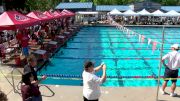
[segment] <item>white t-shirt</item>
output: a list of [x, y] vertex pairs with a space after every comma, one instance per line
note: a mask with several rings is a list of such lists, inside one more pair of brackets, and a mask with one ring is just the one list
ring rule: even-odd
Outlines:
[[100, 84], [102, 84], [102, 79], [98, 77], [93, 73], [95, 72], [91, 73], [84, 71], [82, 75], [83, 79], [83, 96], [85, 97], [89, 100], [94, 100], [99, 99], [100, 95], [101, 95], [100, 90]]
[[180, 53], [176, 52], [178, 51], [173, 51], [171, 52], [170, 52], [164, 56], [163, 57], [162, 59], [165, 60], [167, 60], [167, 64], [165, 65], [169, 66], [167, 67], [173, 70], [177, 70], [180, 66]]

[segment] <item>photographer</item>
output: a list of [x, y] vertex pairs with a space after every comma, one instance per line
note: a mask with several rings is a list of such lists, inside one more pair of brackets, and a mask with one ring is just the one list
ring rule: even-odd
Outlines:
[[[89, 61], [85, 63], [84, 68], [83, 75], [82, 73], [83, 79], [83, 91], [84, 101], [98, 101], [101, 94], [100, 91], [100, 84], [104, 83], [106, 80], [106, 65], [102, 63], [101, 65], [95, 68], [94, 67], [94, 63], [93, 63], [90, 61]], [[101, 77], [101, 78], [95, 75], [94, 73], [99, 71], [100, 70], [102, 69], [103, 73]]]

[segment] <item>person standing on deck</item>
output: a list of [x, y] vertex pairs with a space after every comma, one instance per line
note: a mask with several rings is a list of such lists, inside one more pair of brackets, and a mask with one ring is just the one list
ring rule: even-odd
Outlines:
[[[102, 63], [101, 65], [95, 68], [94, 67], [94, 63], [90, 62], [92, 61], [87, 61], [89, 62], [86, 62], [84, 66], [84, 70], [82, 75], [83, 79], [83, 97], [84, 101], [98, 101], [100, 96], [100, 84], [104, 83], [106, 80], [106, 65]], [[102, 69], [103, 70], [103, 74], [102, 74], [101, 78], [95, 75], [94, 73], [99, 71], [100, 70]]]
[[37, 72], [37, 61], [35, 56], [31, 54], [31, 56], [30, 54], [28, 58], [27, 59], [28, 63], [24, 68], [24, 74], [30, 73], [31, 71], [32, 75], [33, 73], [34, 79], [36, 82], [37, 83], [41, 82], [41, 81], [46, 79], [47, 77], [45, 75], [40, 78], [42, 79], [38, 79]]
[[[165, 88], [167, 87], [167, 84], [169, 80], [169, 78], [173, 80], [171, 80], [172, 82], [171, 91], [170, 96], [173, 97], [174, 97], [178, 94], [174, 93], [174, 92], [176, 88], [176, 84], [178, 76], [178, 69], [180, 66], [180, 53], [178, 53], [179, 47], [179, 45], [177, 44], [175, 44], [171, 46], [172, 52], [170, 52], [164, 56], [163, 55], [162, 62], [165, 67], [166, 67], [165, 70], [164, 76], [165, 80], [162, 86], [161, 92], [163, 95], [168, 93], [165, 92]], [[167, 65], [165, 62], [167, 59]]]

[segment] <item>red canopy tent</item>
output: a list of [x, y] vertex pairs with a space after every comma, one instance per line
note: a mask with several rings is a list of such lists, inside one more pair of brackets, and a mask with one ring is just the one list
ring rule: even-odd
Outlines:
[[61, 18], [66, 16], [60, 14], [60, 13], [56, 11], [52, 13], [54, 14], [53, 15], [57, 17], [57, 18]]
[[66, 10], [65, 9], [60, 13], [65, 13], [69, 16], [75, 16], [75, 13], [71, 12], [72, 11]]
[[0, 30], [12, 30], [21, 29], [32, 26], [39, 23], [39, 21], [35, 19], [28, 17], [15, 11], [7, 11], [0, 15]]
[[46, 11], [42, 14], [44, 14], [51, 18], [52, 19], [56, 18], [51, 12], [47, 11]]
[[26, 16], [39, 20], [42, 22], [44, 22], [52, 20], [53, 19], [48, 16], [38, 11], [34, 11], [29, 13], [26, 15]]

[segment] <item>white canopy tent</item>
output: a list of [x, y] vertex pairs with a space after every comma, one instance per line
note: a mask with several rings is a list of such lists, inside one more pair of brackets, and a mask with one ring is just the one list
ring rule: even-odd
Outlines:
[[107, 14], [114, 15], [122, 15], [122, 12], [121, 12], [115, 8], [116, 9], [114, 9], [110, 12]]
[[80, 12], [76, 12], [76, 14], [85, 15], [97, 15], [98, 13], [99, 12], [94, 12], [86, 11], [88, 12], [78, 11]]
[[163, 11], [158, 10], [154, 11], [153, 13], [150, 13], [154, 16], [165, 16], [165, 13], [161, 12]]
[[128, 10], [124, 12], [123, 15], [126, 16], [139, 16], [139, 14], [131, 10]]
[[141, 10], [143, 11], [138, 12], [139, 15], [144, 16], [151, 16], [152, 14], [145, 9]]
[[180, 16], [180, 13], [179, 13], [174, 10], [172, 10], [170, 11], [166, 13], [165, 12], [165, 16], [170, 17], [176, 17]]

